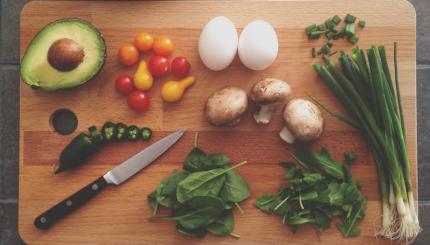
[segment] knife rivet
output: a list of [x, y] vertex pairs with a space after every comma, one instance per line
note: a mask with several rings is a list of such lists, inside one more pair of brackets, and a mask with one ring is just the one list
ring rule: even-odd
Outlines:
[[73, 205], [72, 204], [72, 202], [73, 201], [70, 200], [66, 201], [66, 205], [69, 206]]
[[92, 188], [92, 190], [96, 191], [98, 189], [98, 185], [97, 184], [93, 184], [91, 188]]
[[45, 217], [41, 217], [40, 220], [41, 223], [46, 223], [46, 221], [47, 221]]

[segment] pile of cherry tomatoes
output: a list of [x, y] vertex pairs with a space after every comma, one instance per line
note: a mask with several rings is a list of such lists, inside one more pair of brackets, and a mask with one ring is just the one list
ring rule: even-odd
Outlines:
[[[154, 54], [149, 60], [147, 66], [148, 72], [151, 74], [146, 74], [147, 78], [146, 79], [134, 79], [130, 76], [125, 74], [118, 75], [116, 79], [115, 86], [118, 92], [127, 96], [127, 103], [131, 109], [138, 112], [142, 112], [148, 109], [150, 105], [150, 99], [146, 91], [152, 86], [152, 77], [158, 78], [167, 74], [170, 70], [173, 75], [178, 78], [183, 78], [190, 74], [191, 65], [185, 57], [177, 57], [172, 60], [171, 65], [167, 57], [172, 54], [174, 46], [172, 40], [166, 36], [160, 36], [156, 38], [145, 32], [141, 32], [136, 35], [133, 43], [127, 43], [122, 45], [118, 52], [118, 59], [121, 64], [128, 66], [134, 65], [139, 61], [141, 52], [147, 52], [153, 50]], [[151, 81], [151, 86], [139, 83], [147, 82], [149, 78]]]

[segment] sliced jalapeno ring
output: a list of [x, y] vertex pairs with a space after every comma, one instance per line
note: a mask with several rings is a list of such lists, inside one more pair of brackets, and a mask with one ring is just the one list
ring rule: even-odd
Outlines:
[[103, 127], [102, 129], [102, 133], [103, 137], [106, 141], [111, 141], [115, 139], [116, 135], [116, 129], [115, 124], [114, 124], [111, 122], [106, 122]]
[[127, 132], [127, 139], [131, 141], [134, 141], [138, 139], [139, 137], [140, 130], [136, 125], [132, 125], [128, 127]]
[[141, 136], [142, 140], [147, 141], [151, 138], [152, 134], [152, 130], [150, 128], [146, 127], [145, 127], [141, 129]]
[[121, 123], [117, 123], [115, 127], [116, 127], [116, 139], [119, 140], [123, 140], [127, 138], [127, 126], [125, 124]]

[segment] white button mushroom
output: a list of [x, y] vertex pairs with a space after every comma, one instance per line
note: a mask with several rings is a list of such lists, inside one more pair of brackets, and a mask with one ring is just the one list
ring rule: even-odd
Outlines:
[[284, 109], [283, 116], [285, 122], [285, 126], [280, 133], [280, 137], [286, 142], [290, 144], [294, 142], [296, 138], [302, 141], [311, 141], [317, 139], [321, 135], [323, 131], [324, 121], [320, 109], [313, 103], [307, 100], [301, 99], [293, 99], [286, 105]]
[[215, 126], [232, 126], [236, 125], [240, 122], [240, 118], [246, 110], [248, 102], [246, 92], [242, 89], [237, 87], [233, 87], [229, 86], [222, 89], [213, 93], [207, 100], [205, 109], [206, 117], [209, 122]]
[[266, 78], [255, 83], [251, 89], [250, 96], [251, 100], [255, 102], [260, 107], [258, 112], [254, 114], [254, 118], [257, 123], [266, 124], [270, 122], [273, 113], [276, 109], [277, 105], [283, 102], [289, 98], [292, 92], [289, 84], [281, 80], [272, 78]]

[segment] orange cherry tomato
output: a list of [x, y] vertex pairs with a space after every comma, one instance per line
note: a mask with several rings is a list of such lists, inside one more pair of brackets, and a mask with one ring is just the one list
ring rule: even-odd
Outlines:
[[124, 65], [132, 65], [136, 63], [138, 61], [139, 57], [139, 52], [137, 48], [132, 44], [128, 43], [126, 43], [119, 49], [118, 54], [118, 58], [120, 62]]
[[145, 32], [141, 32], [137, 34], [134, 39], [134, 46], [139, 50], [143, 52], [145, 52], [151, 50], [153, 46], [154, 41], [153, 37], [149, 34]]
[[169, 37], [165, 36], [161, 36], [157, 38], [156, 38], [153, 45], [154, 52], [159, 55], [167, 56], [171, 54], [173, 50], [173, 43], [171, 39]]

